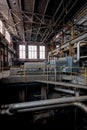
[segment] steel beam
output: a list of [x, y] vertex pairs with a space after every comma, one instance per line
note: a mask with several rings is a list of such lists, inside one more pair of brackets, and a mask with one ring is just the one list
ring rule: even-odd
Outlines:
[[[45, 18], [44, 17], [46, 10], [48, 6], [49, 0], [47, 0], [47, 1], [44, 11], [41, 21]], [[40, 27], [41, 27], [42, 23], [40, 23], [40, 26], [38, 29], [35, 40], [37, 40], [37, 37], [40, 31]]]
[[[53, 26], [55, 27], [61, 17], [71, 2], [73, 0], [70, 0], [67, 4], [63, 10], [60, 14], [58, 18], [56, 20]], [[48, 38], [46, 37], [50, 37], [52, 33], [53, 33], [55, 29], [53, 30], [52, 28], [47, 35], [45, 37], [42, 42], [43, 42]], [[58, 25], [59, 25], [59, 24], [58, 23]]]

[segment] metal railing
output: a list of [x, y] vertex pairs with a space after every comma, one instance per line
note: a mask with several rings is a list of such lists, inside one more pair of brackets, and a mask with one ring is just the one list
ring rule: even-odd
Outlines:
[[66, 81], [77, 84], [87, 85], [87, 67], [70, 67], [64, 66], [66, 67], [62, 66], [64, 67], [60, 66], [59, 68], [59, 66], [57, 67], [53, 66], [55, 67], [46, 67], [38, 66], [38, 68], [35, 68], [31, 66], [31, 67], [26, 68], [23, 66], [17, 67], [19, 66], [13, 66], [8, 69], [5, 68], [7, 67], [3, 67], [1, 70], [0, 74], [0, 78], [9, 77], [17, 77], [22, 78], [25, 82], [31, 78], [33, 80], [42, 79], [40, 80], [45, 80], [60, 81], [66, 82]]

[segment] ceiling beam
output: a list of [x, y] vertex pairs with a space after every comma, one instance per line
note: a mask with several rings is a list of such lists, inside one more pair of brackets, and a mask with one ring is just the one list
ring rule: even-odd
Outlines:
[[[35, 0], [33, 0], [33, 4], [32, 15], [32, 21], [34, 17], [34, 12], [35, 4]], [[31, 40], [31, 36], [33, 32], [32, 33], [32, 29], [33, 23], [31, 23], [31, 29], [30, 34], [30, 38]]]
[[[24, 31], [24, 26], [22, 14], [20, 12], [21, 20], [21, 27], [22, 31], [21, 29], [21, 34], [23, 42], [25, 42], [25, 38]], [[21, 0], [19, 0], [19, 3], [20, 11], [22, 11]]]
[[[75, 5], [78, 1], [79, 0], [76, 0], [72, 5], [65, 16], [64, 15], [63, 19], [60, 20], [58, 24], [57, 24], [53, 30], [53, 32], [50, 33], [48, 37], [49, 38], [52, 34], [54, 32], [54, 29], [55, 31], [57, 27], [58, 29], [58, 27], [64, 19], [69, 13], [71, 10]], [[66, 9], [68, 8], [64, 8], [64, 12]], [[66, 25], [62, 25], [62, 29], [64, 26]], [[59, 20], [59, 19], [58, 18], [58, 20]]]
[[[48, 36], [49, 37], [54, 33], [56, 25], [58, 24], [59, 26], [58, 22], [66, 10], [68, 6], [69, 6], [72, 1], [73, 0], [71, 0], [65, 5], [67, 6], [63, 7], [63, 11], [61, 12], [59, 16], [55, 22], [53, 26], [53, 29], [50, 29], [49, 34], [48, 32], [42, 41], [41, 40], [42, 44], [47, 38], [48, 40]], [[75, 0], [77, 1], [79, 0]]]
[[[62, 18], [59, 22], [59, 25], [67, 15], [68, 15], [71, 10], [75, 5], [78, 1], [79, 0], [76, 0], [69, 9], [66, 14], [63, 18], [63, 19]], [[55, 27], [55, 30], [58, 26], [58, 25]]]
[[[49, 2], [49, 0], [47, 0], [47, 1], [43, 14], [41, 21], [43, 21], [45, 15]], [[36, 41], [41, 28], [40, 28], [42, 24], [41, 22], [37, 32], [35, 39], [35, 41]]]
[[64, 0], [62, 0], [59, 5], [54, 14], [53, 17], [55, 17], [60, 8], [63, 3]]
[[[15, 29], [16, 33], [19, 37], [19, 34], [18, 29], [16, 25], [19, 24], [19, 20], [16, 24], [14, 17], [13, 13], [12, 15], [12, 10], [9, 0], [6, 0], [8, 6], [3, 6], [3, 4], [0, 4], [0, 6], [7, 9], [9, 13], [10, 17], [11, 16], [13, 23], [13, 25], [11, 27], [13, 27], [13, 31], [15, 26]], [[8, 30], [11, 28], [9, 26], [9, 28], [5, 29]]]
[[[0, 7], [5, 8], [9, 11], [10, 9], [14, 12], [21, 13], [29, 14], [32, 15], [32, 12], [28, 11], [19, 10], [21, 11], [13, 9], [12, 9], [8, 7], [3, 4], [0, 4]], [[34, 14], [38, 16], [38, 17], [42, 17], [44, 15], [40, 13], [34, 13], [33, 11], [33, 16]], [[45, 15], [45, 17], [48, 17], [46, 18], [51, 19], [53, 17], [49, 15]]]
[[[59, 6], [57, 8], [53, 16], [53, 19], [54, 19], [54, 17], [55, 17], [58, 11], [58, 12], [63, 2], [63, 0], [60, 3]], [[47, 33], [47, 31], [44, 31], [44, 34], [43, 37], [41, 38], [41, 42], [43, 39], [45, 35], [45, 34], [48, 35], [49, 33]], [[47, 34], [46, 34], [47, 33]]]

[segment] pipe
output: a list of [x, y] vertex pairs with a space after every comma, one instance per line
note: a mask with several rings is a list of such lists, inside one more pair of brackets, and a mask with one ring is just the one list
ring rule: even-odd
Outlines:
[[87, 113], [87, 105], [84, 104], [79, 102], [74, 102], [73, 105], [81, 109], [86, 113]]
[[[72, 104], [71, 103], [67, 104], [69, 103], [65, 104], [61, 104], [55, 105], [45, 106], [32, 108], [24, 109], [17, 110], [16, 112], [20, 113], [23, 112], [31, 112], [32, 110], [32, 112], [36, 111], [40, 111], [54, 109], [54, 108], [63, 107], [72, 106]], [[9, 111], [9, 113], [10, 113], [10, 112]]]
[[[51, 106], [40, 107], [39, 109], [37, 106], [36, 108], [24, 109], [23, 110], [19, 110], [17, 112], [41, 111], [41, 110], [48, 110], [48, 109], [58, 108], [58, 107], [69, 107], [69, 106], [74, 106], [77, 107], [83, 110], [86, 113], [87, 113], [87, 105], [84, 104], [80, 102], [74, 102], [74, 103], [66, 103], [66, 104], [51, 105]], [[10, 112], [9, 113], [10, 113]], [[11, 115], [11, 114], [10, 114]]]
[[71, 90], [65, 89], [63, 89], [55, 87], [54, 90], [57, 91], [58, 91], [71, 94], [75, 94], [75, 92]]
[[80, 57], [80, 43], [82, 42], [78, 42], [77, 45], [77, 59], [72, 61], [74, 62], [72, 63], [75, 63], [79, 61]]
[[[87, 113], [87, 106], [84, 104], [79, 102], [75, 102], [73, 103], [59, 104], [47, 106], [43, 106], [39, 107], [30, 108], [18, 109], [16, 112], [17, 113], [31, 112], [40, 111], [44, 110], [48, 110], [61, 107], [66, 107], [73, 106], [77, 107], [81, 109], [86, 113]], [[11, 108], [3, 110], [0, 112], [0, 114], [2, 114], [13, 115], [15, 112], [11, 113], [13, 112], [11, 112]]]
[[39, 111], [48, 110], [60, 107], [63, 107], [72, 106], [72, 103], [67, 103], [65, 104], [60, 104], [47, 106], [43, 106], [39, 107], [29, 108], [17, 109], [16, 111], [12, 111], [10, 107], [6, 109], [0, 111], [0, 114], [5, 115], [3, 114], [12, 115], [16, 113], [32, 112]]
[[37, 101], [28, 102], [20, 103], [13, 104], [9, 104], [8, 107], [10, 113], [14, 113], [18, 111], [27, 110], [29, 110], [30, 108], [31, 111], [37, 108], [37, 110], [40, 109], [45, 109], [46, 107], [46, 109], [50, 107], [54, 107], [55, 105], [68, 104], [75, 102], [82, 101], [87, 101], [87, 96], [77, 96], [79, 97], [74, 96], [72, 97], [65, 97], [53, 99], [49, 99]]
[[79, 41], [77, 44], [77, 60], [74, 62], [78, 62], [80, 59], [80, 45], [82, 42], [86, 42], [84, 41]]
[[36, 114], [34, 117], [33, 123], [34, 122], [35, 123], [37, 121], [41, 119], [46, 119], [52, 116], [54, 116], [54, 112], [55, 111], [52, 110], [48, 111]]
[[77, 45], [77, 61], [79, 61], [80, 57], [80, 43], [82, 42], [78, 42]]

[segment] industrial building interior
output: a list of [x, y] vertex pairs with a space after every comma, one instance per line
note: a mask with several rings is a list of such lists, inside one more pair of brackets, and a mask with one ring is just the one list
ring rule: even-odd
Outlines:
[[16, 129], [18, 128], [27, 130], [28, 129], [32, 129], [36, 130], [40, 129], [61, 130], [65, 129], [68, 130], [87, 130], [87, 0], [0, 0], [0, 123], [1, 129]]

